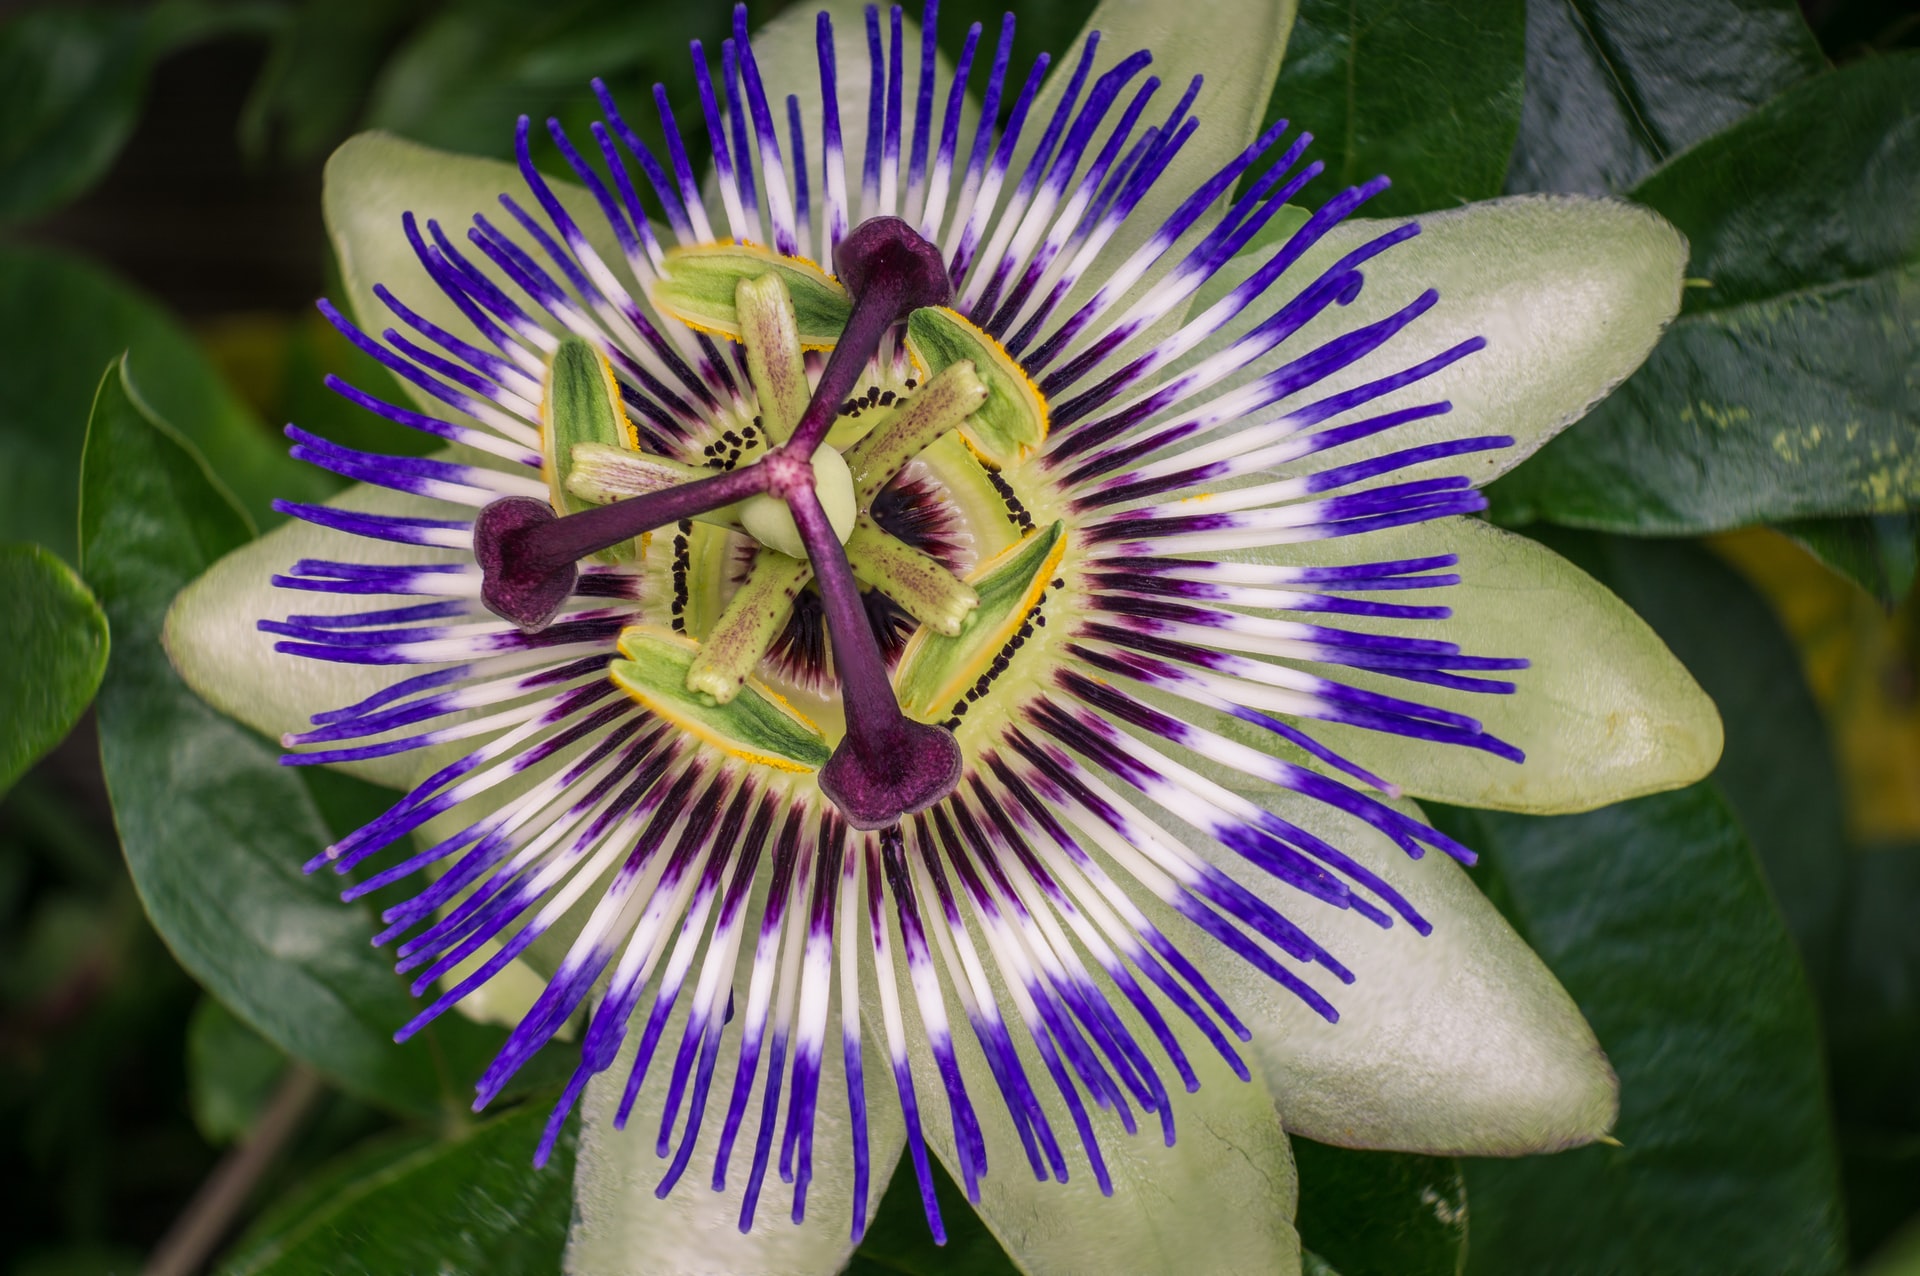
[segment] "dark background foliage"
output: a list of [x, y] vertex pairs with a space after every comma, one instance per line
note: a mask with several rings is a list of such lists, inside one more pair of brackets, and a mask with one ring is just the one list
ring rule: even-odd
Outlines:
[[[1561, 819], [1435, 810], [1446, 827], [1487, 852], [1479, 880], [1580, 1002], [1623, 1079], [1620, 1145], [1516, 1162], [1467, 1162], [1297, 1145], [1310, 1269], [1344, 1274], [1911, 1271], [1901, 1229], [1920, 1225], [1920, 652], [1914, 598], [1920, 446], [1920, 13], [1895, 0], [1304, 0], [1272, 108], [1314, 130], [1335, 179], [1394, 174], [1389, 211], [1414, 212], [1517, 191], [1612, 193], [1650, 204], [1689, 233], [1697, 288], [1647, 366], [1582, 424], [1496, 486], [1494, 515], [1572, 557], [1646, 617], [1716, 700], [1728, 725], [1725, 760], [1692, 788]], [[360, 915], [297, 877], [306, 847], [358, 822], [380, 796], [351, 781], [279, 770], [267, 746], [178, 687], [153, 639], [171, 591], [269, 517], [268, 496], [323, 493], [322, 480], [287, 462], [266, 423], [293, 420], [351, 443], [368, 427], [318, 388], [357, 359], [310, 308], [330, 284], [319, 197], [322, 160], [351, 130], [379, 126], [451, 150], [504, 154], [517, 114], [582, 116], [593, 74], [629, 96], [657, 80], [688, 102], [687, 39], [722, 36], [723, 7], [661, 0], [161, 0], [147, 5], [0, 4], [0, 579], [8, 666], [0, 685], [0, 1165], [0, 1269], [39, 1276], [131, 1271], [198, 1251], [232, 1272], [553, 1272], [567, 1224], [566, 1174], [525, 1172], [539, 1109], [464, 1117], [461, 1080], [498, 1035], [458, 1021], [406, 1051], [380, 1046], [404, 995], [359, 937]], [[854, 1271], [1004, 1273], [1008, 1261], [947, 1184], [951, 1244], [932, 1248], [909, 1193], [890, 1192]], [[340, 932], [337, 961], [275, 966], [272, 985], [214, 978], [229, 929], [188, 916], [194, 887], [242, 899], [264, 926]], [[1019, 56], [1067, 46], [1091, 3], [1022, 5]], [[228, 760], [218, 775], [176, 766], [159, 741], [189, 738]], [[212, 1198], [235, 1223], [198, 1242], [172, 1229]], [[947, 0], [945, 34], [998, 11], [983, 0]], [[204, 850], [187, 881], [166, 856], [185, 842]], [[147, 918], [152, 907], [181, 913], [164, 946]], [[162, 527], [115, 509], [170, 510]]]

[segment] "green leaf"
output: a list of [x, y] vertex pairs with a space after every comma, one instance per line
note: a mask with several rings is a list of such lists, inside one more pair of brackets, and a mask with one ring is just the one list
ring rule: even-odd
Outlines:
[[[1479, 719], [1489, 731], [1526, 752], [1524, 764], [1463, 747], [1449, 747], [1337, 724], [1316, 725], [1315, 734], [1332, 748], [1422, 798], [1538, 814], [1583, 810], [1696, 781], [1711, 771], [1722, 750], [1722, 726], [1712, 703], [1648, 625], [1602, 584], [1538, 543], [1468, 518], [1452, 518], [1358, 537], [1272, 551], [1267, 556], [1299, 562], [1370, 562], [1443, 553], [1457, 555], [1460, 583], [1436, 592], [1431, 601], [1453, 609], [1447, 619], [1419, 622], [1419, 636], [1457, 642], [1471, 655], [1526, 657], [1530, 667], [1507, 674], [1517, 693], [1498, 695], [1420, 687], [1415, 698]], [[1404, 696], [1410, 685], [1379, 675], [1329, 668], [1328, 676], [1371, 689]], [[1406, 622], [1343, 616], [1342, 628], [1405, 632]]]
[[558, 1269], [567, 1227], [573, 1136], [564, 1133], [549, 1165], [536, 1171], [530, 1164], [549, 1109], [537, 1100], [451, 1141], [431, 1144], [371, 1168], [278, 1233], [256, 1237], [222, 1269], [225, 1276], [386, 1276], [401, 1272], [456, 1272], [468, 1276], [547, 1276]]
[[1616, 537], [1549, 529], [1542, 539], [1612, 588], [1658, 633], [1712, 699], [1726, 725], [1724, 751], [1710, 781], [1726, 799], [1752, 844], [1816, 985], [1821, 987], [1833, 962], [1841, 927], [1847, 851], [1839, 779], [1824, 719], [1808, 688], [1799, 655], [1766, 600], [1736, 571], [1696, 543]]
[[40, 757], [63, 739], [94, 697], [107, 663], [108, 630], [105, 616], [80, 578], [62, 561], [40, 545], [0, 544], [0, 594], [8, 603], [0, 612], [0, 649], [8, 654], [0, 669], [0, 721], [6, 725], [0, 740], [0, 795]]
[[930, 1166], [946, 1237], [944, 1245], [933, 1242], [912, 1167], [903, 1162], [895, 1171], [876, 1214], [845, 1273], [852, 1276], [1017, 1276], [1018, 1269], [979, 1219], [963, 1193], [937, 1161]]
[[347, 133], [397, 33], [409, 26], [421, 5], [412, 0], [301, 0], [276, 33], [269, 56], [243, 107], [239, 129], [241, 146], [250, 159], [260, 159], [275, 151], [296, 162], [310, 162]]
[[1855, 582], [1890, 611], [1912, 590], [1920, 560], [1920, 516], [1912, 512], [1900, 514], [1793, 520], [1778, 525], [1778, 529], [1803, 546], [1830, 569]]
[[1920, 1210], [1920, 1094], [1913, 1085], [1912, 1061], [1920, 1056], [1920, 931], [1911, 924], [1916, 900], [1920, 902], [1920, 844], [1857, 850], [1841, 867], [1846, 900], [1838, 955], [1821, 1003], [1828, 1034], [1829, 1067], [1846, 1183], [1849, 1233], [1856, 1253], [1868, 1252]]
[[577, 141], [591, 144], [585, 133], [587, 121], [598, 116], [588, 80], [605, 76], [633, 122], [647, 130], [648, 92], [653, 81], [665, 81], [684, 123], [692, 92], [687, 42], [696, 37], [706, 40], [709, 56], [717, 61], [719, 41], [726, 35], [731, 5], [574, 3], [536, 6], [494, 3], [435, 4], [378, 74], [366, 112], [371, 127], [395, 131], [432, 146], [505, 158], [512, 154], [514, 121], [523, 112], [538, 120], [560, 115]]
[[1686, 534], [1791, 518], [1899, 512], [1920, 501], [1920, 451], [1911, 446], [1920, 415], [1913, 369], [1920, 364], [1920, 134], [1910, 124], [1920, 106], [1920, 53], [1858, 63], [1807, 82], [1736, 125], [1672, 160], [1636, 187], [1633, 196], [1671, 219], [1695, 245], [1690, 272], [1705, 284], [1688, 289], [1684, 311], [1645, 366], [1581, 428], [1493, 492], [1496, 516], [1511, 522], [1535, 518], [1619, 532]]
[[1661, 162], [1723, 128], [1825, 67], [1821, 52], [1793, 0], [1692, 0], [1680, 6], [1657, 0], [1528, 0], [1526, 20], [1526, 95], [1508, 177], [1509, 191], [1623, 192]]
[[1341, 188], [1388, 174], [1394, 186], [1366, 206], [1373, 215], [1412, 214], [1499, 195], [1521, 116], [1526, 13], [1524, 0], [1494, 0], [1469, 6], [1446, 0], [1302, 0], [1269, 111], [1270, 119], [1285, 117], [1317, 138], [1312, 154], [1327, 163], [1328, 179]]
[[1293, 1148], [1301, 1179], [1299, 1222], [1303, 1243], [1344, 1276], [1455, 1276], [1464, 1266], [1468, 1236], [1468, 1200], [1460, 1166], [1455, 1160], [1389, 1153], [1354, 1151], [1296, 1139]]
[[208, 1141], [217, 1145], [232, 1142], [248, 1132], [266, 1105], [287, 1062], [285, 1054], [257, 1034], [212, 997], [202, 997], [188, 1024], [188, 1096], [195, 1124]]
[[101, 368], [125, 351], [144, 391], [161, 415], [176, 422], [202, 452], [217, 459], [219, 471], [257, 522], [275, 521], [269, 502], [275, 497], [317, 500], [339, 484], [313, 467], [291, 461], [283, 447], [223, 383], [196, 344], [148, 299], [92, 264], [46, 249], [0, 245], [0, 539], [36, 540], [70, 561], [77, 557], [74, 536], [81, 444]]
[[1482, 852], [1490, 891], [1579, 1002], [1621, 1076], [1620, 1146], [1581, 1149], [1538, 1162], [1468, 1161], [1466, 1176], [1474, 1220], [1469, 1270], [1488, 1274], [1600, 1272], [1837, 1273], [1845, 1247], [1814, 1007], [1792, 944], [1730, 810], [1706, 784], [1576, 816], [1547, 819], [1458, 810], [1434, 812], [1441, 825]]
[[186, 970], [270, 1041], [328, 1074], [348, 1090], [401, 1110], [431, 1116], [445, 1112], [437, 1039], [395, 1047], [390, 1033], [414, 1014], [414, 1004], [380, 955], [367, 946], [371, 918], [361, 909], [338, 901], [333, 881], [303, 875], [300, 865], [334, 838], [299, 774], [279, 765], [274, 749], [202, 703], [176, 676], [160, 643], [161, 618], [175, 591], [248, 536], [247, 522], [192, 450], [138, 395], [122, 361], [103, 380], [88, 432], [82, 498], [83, 573], [98, 595], [118, 641], [97, 703], [103, 768], [129, 870], [150, 918]]
[[105, 174], [134, 128], [150, 69], [162, 56], [186, 43], [220, 32], [264, 25], [267, 11], [238, 5], [216, 6], [189, 0], [170, 0], [141, 9], [112, 6], [46, 6], [19, 13], [0, 25], [0, 221], [22, 219], [52, 210], [82, 193]]

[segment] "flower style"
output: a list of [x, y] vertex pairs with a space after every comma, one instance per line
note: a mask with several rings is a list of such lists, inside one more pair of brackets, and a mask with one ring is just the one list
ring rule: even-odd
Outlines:
[[[309, 864], [354, 874], [348, 899], [411, 882], [380, 935], [427, 1004], [402, 1040], [527, 958], [550, 973], [478, 1086], [477, 1109], [586, 1008], [578, 1066], [550, 1118], [541, 1161], [585, 1094], [591, 1143], [610, 1119], [661, 1157], [654, 1197], [723, 1192], [738, 1232], [766, 1233], [770, 1172], [789, 1185], [778, 1210], [818, 1228], [818, 1183], [857, 1241], [902, 1144], [938, 1238], [930, 1142], [976, 1203], [1086, 1180], [1112, 1195], [1118, 1141], [1221, 1139], [1203, 1107], [1222, 1086], [1276, 1087], [1282, 1115], [1315, 1109], [1273, 1044], [1370, 997], [1368, 974], [1322, 926], [1430, 933], [1423, 896], [1464, 917], [1458, 873], [1408, 890], [1392, 861], [1473, 855], [1422, 820], [1398, 787], [1458, 799], [1433, 772], [1494, 776], [1468, 798], [1524, 807], [1529, 739], [1491, 707], [1533, 692], [1523, 629], [1452, 633], [1480, 546], [1526, 544], [1458, 518], [1485, 507], [1477, 489], [1637, 364], [1674, 300], [1595, 354], [1557, 409], [1505, 430], [1450, 393], [1520, 325], [1436, 332], [1437, 288], [1382, 287], [1386, 264], [1418, 249], [1418, 222], [1354, 223], [1384, 178], [1294, 207], [1323, 167], [1284, 120], [1235, 151], [1202, 151], [1201, 77], [1163, 87], [1140, 52], [1090, 34], [1060, 68], [1011, 66], [1012, 15], [991, 48], [975, 24], [950, 75], [939, 66], [931, 1], [916, 40], [899, 9], [814, 22], [812, 75], [784, 82], [739, 8], [715, 78], [693, 46], [712, 173], [705, 188], [663, 91], [655, 94], [665, 148], [650, 147], [601, 84], [591, 155], [550, 120], [552, 147], [579, 187], [543, 175], [524, 117], [516, 137], [520, 185], [467, 228], [413, 211], [379, 229], [411, 252], [408, 289], [370, 289], [397, 324], [373, 336], [326, 302], [327, 318], [410, 387], [414, 408], [329, 380], [359, 407], [450, 445], [430, 459], [359, 452], [289, 425], [295, 455], [369, 487], [327, 506], [285, 504], [309, 553], [261, 542], [238, 557], [282, 554], [274, 586], [319, 595], [323, 609], [261, 621], [279, 688], [254, 703], [208, 656], [233, 612], [226, 563], [183, 598], [168, 626], [176, 661], [208, 697], [278, 731], [308, 661], [358, 689], [284, 734], [290, 765], [337, 764], [407, 784], [398, 803]], [[1611, 1118], [1611, 1081], [1575, 1010], [1505, 928], [1479, 918], [1460, 933], [1508, 952], [1570, 1057], [1562, 1092], [1506, 1133], [1370, 1132], [1353, 1107], [1291, 1128], [1357, 1143], [1500, 1151], [1597, 1138]], [[1693, 734], [1557, 800], [1572, 806], [1687, 781], [1710, 765], [1718, 740], [1690, 701], [1670, 716]], [[1634, 243], [1657, 295], [1678, 285], [1671, 229], [1614, 205], [1542, 204], [1521, 213]], [[1699, 693], [1635, 632], [1622, 644], [1674, 702]], [[1560, 620], [1624, 611], [1590, 584]], [[1616, 751], [1667, 726], [1625, 720]]]

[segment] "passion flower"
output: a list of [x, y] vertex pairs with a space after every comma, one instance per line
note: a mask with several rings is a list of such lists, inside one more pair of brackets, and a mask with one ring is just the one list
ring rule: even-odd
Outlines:
[[[515, 140], [524, 189], [464, 231], [409, 212], [396, 228], [439, 298], [373, 291], [398, 320], [376, 337], [324, 302], [327, 318], [412, 388], [426, 412], [332, 382], [364, 409], [451, 445], [429, 459], [358, 452], [289, 426], [296, 456], [397, 495], [282, 508], [352, 550], [294, 561], [272, 583], [334, 598], [327, 610], [261, 621], [277, 657], [369, 668], [384, 682], [285, 736], [290, 765], [412, 766], [408, 793], [310, 864], [353, 875], [349, 899], [413, 882], [378, 937], [429, 1003], [402, 1040], [528, 957], [562, 953], [478, 1088], [477, 1109], [583, 1011], [579, 1063], [552, 1114], [540, 1160], [596, 1077], [622, 1127], [645, 1097], [661, 1197], [740, 1184], [737, 1228], [754, 1228], [775, 1167], [800, 1222], [817, 1173], [846, 1182], [856, 1240], [874, 1204], [873, 1122], [899, 1120], [932, 1231], [943, 1234], [926, 1144], [931, 1136], [976, 1202], [987, 1175], [1110, 1182], [1110, 1139], [1148, 1122], [1170, 1147], [1209, 1068], [1248, 1077], [1249, 1012], [1222, 989], [1222, 953], [1332, 1024], [1353, 970], [1313, 930], [1331, 912], [1426, 935], [1432, 924], [1389, 872], [1320, 831], [1323, 811], [1414, 858], [1473, 855], [1423, 821], [1355, 742], [1375, 738], [1520, 769], [1526, 754], [1461, 703], [1513, 697], [1534, 653], [1436, 637], [1461, 576], [1454, 552], [1406, 552], [1406, 529], [1458, 525], [1514, 434], [1452, 427], [1440, 383], [1489, 344], [1484, 333], [1422, 340], [1438, 291], [1410, 289], [1361, 323], [1335, 323], [1420, 224], [1342, 225], [1387, 185], [1381, 178], [1296, 207], [1323, 167], [1284, 120], [1179, 191], [1166, 185], [1196, 130], [1197, 77], [1168, 105], [1144, 50], [1102, 65], [1095, 33], [1045, 91], [1048, 58], [1012, 77], [1010, 15], [988, 60], [974, 26], [949, 77], [938, 68], [931, 3], [916, 52], [898, 11], [866, 10], [865, 128], [848, 127], [833, 19], [817, 16], [817, 85], [768, 85], [740, 8], [714, 83], [705, 49], [693, 47], [712, 168], [704, 188], [663, 92], [655, 94], [665, 153], [646, 144], [601, 84], [591, 158], [553, 121], [547, 131], [577, 190], [542, 174], [524, 117]], [[1525, 441], [1535, 447], [1646, 352], [1590, 354], [1589, 386]], [[169, 639], [196, 686], [222, 681], [194, 657], [196, 606], [182, 604]], [[813, 1153], [824, 1104], [844, 1113], [846, 1162], [822, 1167]], [[882, 1042], [892, 1113], [873, 1097], [867, 1046]]]

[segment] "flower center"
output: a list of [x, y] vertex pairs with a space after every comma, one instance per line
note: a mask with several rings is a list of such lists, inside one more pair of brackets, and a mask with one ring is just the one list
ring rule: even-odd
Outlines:
[[[961, 778], [961, 751], [950, 730], [909, 718], [900, 708], [855, 570], [932, 631], [957, 635], [980, 599], [935, 559], [882, 530], [873, 518], [875, 501], [906, 464], [930, 449], [988, 401], [988, 386], [939, 320], [929, 331], [949, 338], [930, 361], [943, 365], [842, 453], [826, 443], [844, 404], [897, 323], [946, 303], [952, 290], [938, 250], [898, 218], [879, 217], [858, 226], [835, 252], [835, 267], [853, 302], [816, 384], [808, 388], [797, 308], [781, 272], [769, 269], [745, 278], [738, 256], [692, 264], [679, 283], [725, 321], [727, 271], [733, 272], [732, 319], [762, 411], [757, 431], [766, 451], [745, 464], [735, 446], [719, 471], [631, 451], [610, 371], [600, 384], [585, 371], [577, 343], [563, 343], [549, 377], [546, 433], [553, 502], [515, 497], [488, 505], [475, 524], [475, 555], [483, 570], [482, 599], [497, 613], [532, 631], [549, 623], [578, 585], [578, 560], [626, 545], [663, 526], [700, 519], [745, 531], [758, 545], [750, 568], [703, 642], [683, 663], [634, 634], [613, 674], [631, 693], [695, 732], [716, 732], [714, 713], [734, 702], [786, 623], [797, 594], [811, 581], [831, 643], [845, 732], [818, 772], [819, 787], [857, 829], [883, 828], [946, 797]], [[790, 727], [755, 689], [728, 719], [764, 732]], [[574, 497], [608, 502], [569, 513]], [[679, 688], [660, 677], [661, 670], [684, 671]], [[767, 757], [793, 756], [754, 745]]]

